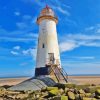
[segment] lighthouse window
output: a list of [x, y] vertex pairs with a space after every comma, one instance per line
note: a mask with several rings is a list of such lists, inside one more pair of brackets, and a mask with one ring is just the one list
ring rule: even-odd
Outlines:
[[45, 45], [43, 43], [42, 48], [45, 48]]

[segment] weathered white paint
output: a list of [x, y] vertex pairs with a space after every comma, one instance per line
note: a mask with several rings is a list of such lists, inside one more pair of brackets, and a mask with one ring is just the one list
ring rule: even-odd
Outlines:
[[[45, 66], [48, 62], [49, 55], [47, 54], [50, 53], [54, 53], [55, 63], [55, 65], [58, 61], [60, 65], [60, 58], [59, 49], [57, 35], [56, 26], [56, 22], [54, 20], [50, 19], [43, 19], [39, 24], [39, 35], [38, 42], [37, 55], [36, 64], [36, 68], [45, 67]], [[44, 43], [44, 47], [43, 49], [43, 45]]]

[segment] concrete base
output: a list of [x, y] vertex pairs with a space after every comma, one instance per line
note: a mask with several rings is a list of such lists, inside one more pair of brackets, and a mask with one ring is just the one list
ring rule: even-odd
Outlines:
[[45, 75], [49, 75], [50, 73], [50, 68], [48, 67], [42, 67], [40, 68], [36, 68], [35, 71], [35, 76], [37, 77], [38, 76]]
[[48, 77], [43, 76], [39, 77], [34, 77], [20, 83], [16, 85], [9, 88], [8, 90], [12, 90], [21, 91], [34, 90], [42, 90], [40, 89], [44, 88], [48, 86], [52, 86], [56, 85], [56, 82], [50, 78]]

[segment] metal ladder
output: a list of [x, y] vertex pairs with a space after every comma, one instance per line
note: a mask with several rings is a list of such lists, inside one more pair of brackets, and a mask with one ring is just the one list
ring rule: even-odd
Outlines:
[[59, 84], [60, 82], [61, 84], [62, 80], [66, 82], [67, 84], [68, 80], [68, 75], [63, 68], [59, 68], [56, 64], [56, 66], [52, 64], [51, 67], [51, 72], [53, 72]]

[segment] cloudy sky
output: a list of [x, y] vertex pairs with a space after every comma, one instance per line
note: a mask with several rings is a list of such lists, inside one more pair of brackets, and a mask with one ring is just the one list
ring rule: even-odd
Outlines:
[[35, 65], [36, 53], [38, 34], [38, 26], [36, 23], [37, 16], [38, 16], [40, 12], [45, 6], [47, 4], [54, 10], [59, 19], [59, 24], [58, 22], [57, 28], [61, 58], [63, 68], [65, 69], [68, 74], [100, 74], [100, 0], [0, 0], [0, 77], [24, 76], [33, 76], [34, 74]]

